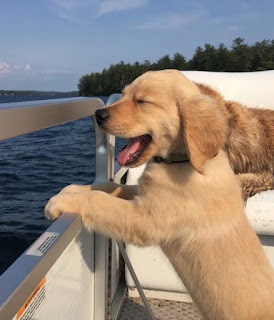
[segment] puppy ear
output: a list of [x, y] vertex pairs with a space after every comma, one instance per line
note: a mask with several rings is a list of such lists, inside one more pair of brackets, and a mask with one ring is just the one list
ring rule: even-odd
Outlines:
[[226, 137], [227, 127], [227, 123], [225, 115], [222, 109], [218, 107], [217, 103], [215, 100], [208, 96], [199, 93], [190, 97], [178, 99], [177, 100], [183, 128], [184, 139], [190, 162], [198, 172], [203, 173], [205, 162], [209, 159], [213, 158], [224, 145]]

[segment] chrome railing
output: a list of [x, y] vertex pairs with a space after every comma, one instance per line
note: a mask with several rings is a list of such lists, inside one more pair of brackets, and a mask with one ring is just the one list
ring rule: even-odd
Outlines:
[[[0, 141], [42, 129], [89, 116], [92, 118], [95, 130], [96, 142], [96, 165], [95, 182], [103, 182], [114, 178], [114, 138], [107, 136], [99, 130], [94, 117], [95, 111], [100, 108], [105, 106], [101, 100], [96, 98], [70, 98], [68, 99], [62, 99], [16, 103], [0, 104]], [[80, 219], [74, 215], [64, 214], [45, 231], [58, 235], [44, 255], [38, 256], [23, 254], [8, 268], [0, 278], [0, 319], [12, 319], [21, 306], [32, 293], [39, 282], [46, 274], [57, 260], [60, 255], [69, 244], [74, 237], [80, 232], [81, 226]], [[109, 241], [103, 235], [95, 234], [95, 244], [94, 249], [95, 277], [94, 282], [96, 294], [94, 298], [94, 311], [98, 320], [105, 319], [107, 306], [107, 289], [108, 271], [109, 249], [108, 245]]]

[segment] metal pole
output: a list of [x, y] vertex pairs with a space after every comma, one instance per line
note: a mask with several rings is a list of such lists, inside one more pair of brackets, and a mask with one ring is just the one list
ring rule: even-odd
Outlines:
[[[94, 235], [94, 261], [95, 267], [94, 286], [94, 319], [99, 320], [106, 320], [108, 316], [108, 282], [109, 260], [109, 239], [103, 235], [95, 232]], [[111, 169], [110, 168], [110, 154], [106, 134], [99, 129], [96, 121], [95, 116], [91, 116], [94, 126], [96, 142], [96, 166], [95, 179], [94, 183], [102, 183], [110, 180]]]
[[117, 243], [119, 247], [120, 252], [127, 266], [132, 278], [141, 297], [146, 309], [149, 314], [151, 319], [154, 320], [156, 320], [151, 308], [141, 286], [134, 270], [126, 252], [123, 244], [121, 241], [117, 241]]

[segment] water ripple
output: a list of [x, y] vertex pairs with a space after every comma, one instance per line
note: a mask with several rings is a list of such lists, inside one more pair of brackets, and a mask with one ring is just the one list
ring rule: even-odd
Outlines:
[[[95, 179], [95, 138], [92, 122], [89, 117], [69, 123], [53, 127], [12, 139], [0, 142], [0, 222], [0, 274], [48, 227], [50, 223], [44, 219], [43, 209], [49, 198], [58, 192], [67, 185], [72, 183], [89, 184]], [[118, 141], [118, 145], [123, 145], [124, 141]]]

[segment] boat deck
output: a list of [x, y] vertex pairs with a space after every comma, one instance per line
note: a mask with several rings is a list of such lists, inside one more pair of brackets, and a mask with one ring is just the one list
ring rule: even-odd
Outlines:
[[[198, 312], [196, 307], [191, 303], [182, 302], [167, 300], [152, 299], [148, 299], [152, 310], [157, 320], [203, 320], [202, 316]], [[145, 308], [142, 303], [141, 299], [139, 298], [126, 297], [118, 320], [149, 320], [150, 318]]]

